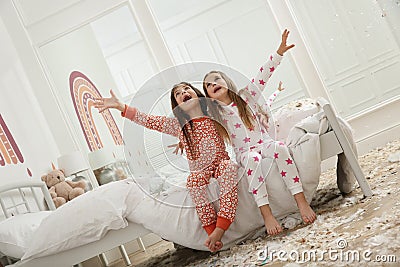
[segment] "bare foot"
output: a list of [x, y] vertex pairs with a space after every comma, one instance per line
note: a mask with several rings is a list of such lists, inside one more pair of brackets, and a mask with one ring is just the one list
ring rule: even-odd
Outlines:
[[305, 223], [313, 223], [316, 219], [316, 215], [315, 213], [310, 206], [309, 206], [307, 202], [306, 204], [299, 205], [299, 210], [302, 218]]
[[218, 227], [216, 227], [214, 231], [209, 235], [204, 244], [207, 248], [208, 247], [211, 252], [215, 252], [219, 250], [223, 247], [223, 242], [222, 244], [221, 239], [225, 231], [222, 229]]
[[265, 223], [266, 231], [269, 235], [276, 235], [283, 231], [283, 229], [276, 219], [273, 215], [268, 203], [264, 205], [259, 207], [263, 218]]
[[282, 232], [283, 230], [283, 229], [274, 216], [271, 215], [264, 218], [265, 228], [266, 226], [266, 232], [270, 235], [276, 235]]
[[301, 191], [301, 193], [295, 194], [294, 197], [296, 201], [302, 218], [305, 223], [313, 223], [316, 219], [316, 215], [306, 200], [304, 195]]

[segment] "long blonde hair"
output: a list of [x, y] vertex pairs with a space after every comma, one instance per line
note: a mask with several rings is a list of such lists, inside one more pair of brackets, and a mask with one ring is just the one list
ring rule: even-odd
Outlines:
[[[248, 129], [252, 129], [254, 128], [254, 124], [255, 122], [254, 117], [249, 106], [242, 98], [238, 93], [245, 92], [242, 88], [239, 92], [233, 81], [224, 73], [220, 71], [217, 71], [213, 70], [206, 74], [203, 79], [203, 90], [206, 96], [210, 97], [207, 91], [206, 84], [205, 82], [204, 82], [208, 75], [213, 74], [218, 74], [224, 79], [227, 84], [228, 88], [228, 95], [231, 100], [236, 104], [239, 112], [239, 116], [244, 124]], [[221, 105], [217, 104], [219, 110], [221, 111], [222, 110]]]

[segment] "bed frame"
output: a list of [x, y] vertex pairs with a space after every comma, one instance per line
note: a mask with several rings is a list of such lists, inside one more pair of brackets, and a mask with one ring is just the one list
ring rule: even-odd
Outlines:
[[317, 99], [318, 105], [322, 108], [331, 126], [332, 130], [320, 136], [321, 161], [337, 155], [343, 153], [348, 161], [350, 166], [361, 189], [365, 197], [369, 197], [373, 195], [373, 194], [359, 164], [357, 159], [356, 154], [353, 150], [351, 145], [339, 123], [336, 115], [332, 107], [326, 99], [321, 97]]
[[[93, 257], [100, 255], [104, 252], [117, 247], [123, 244], [139, 238], [144, 235], [151, 232], [140, 225], [129, 222], [128, 227], [118, 230], [110, 230], [101, 240], [61, 252], [57, 254], [24, 261], [20, 261], [11, 266], [20, 267], [53, 267], [56, 261], [58, 267], [70, 267]], [[372, 192], [359, 165], [355, 154], [348, 139], [344, 133], [330, 104], [324, 98], [319, 98], [317, 102], [323, 109], [332, 128], [331, 131], [320, 136], [321, 150], [321, 156], [323, 160], [341, 153], [345, 155], [365, 196], [367, 197], [372, 196]], [[25, 198], [23, 191], [26, 188], [31, 191], [40, 210], [43, 210], [40, 199], [37, 195], [34, 189], [38, 187], [41, 191], [47, 204], [53, 211], [55, 208], [45, 184], [39, 181], [28, 180], [23, 182], [18, 182], [0, 186], [0, 200], [3, 211], [6, 217], [10, 217], [9, 207], [6, 207], [1, 196], [2, 192], [12, 190], [17, 190], [20, 194], [23, 201], [13, 206], [25, 205], [28, 212], [34, 211], [29, 205]]]
[[38, 267], [53, 267], [55, 262], [57, 263], [57, 267], [70, 267], [93, 257], [100, 255], [104, 252], [115, 248], [123, 244], [131, 241], [151, 232], [142, 226], [134, 223], [129, 222], [128, 226], [122, 229], [116, 230], [110, 230], [101, 240], [71, 249], [55, 254], [24, 261], [20, 261], [11, 266]]
[[[104, 252], [118, 247], [123, 244], [136, 239], [151, 232], [141, 225], [129, 222], [128, 226], [122, 229], [116, 230], [110, 230], [101, 240], [81, 246], [52, 255], [37, 258], [30, 260], [19, 261], [11, 266], [42, 267], [53, 267], [56, 262], [58, 267], [70, 267], [93, 257], [100, 255]], [[6, 218], [10, 217], [14, 214], [33, 212], [40, 210], [45, 210], [46, 208], [42, 201], [43, 197], [50, 210], [55, 210], [54, 204], [45, 183], [38, 181], [27, 180], [11, 183], [6, 185], [0, 186], [0, 201], [3, 212]], [[34, 203], [28, 201], [27, 197], [27, 193], [33, 195], [34, 199]], [[22, 206], [24, 211], [19, 213], [18, 209]], [[12, 191], [12, 200], [7, 202], [10, 197]], [[7, 205], [10, 201], [13, 205]], [[40, 194], [37, 193], [40, 189]]]

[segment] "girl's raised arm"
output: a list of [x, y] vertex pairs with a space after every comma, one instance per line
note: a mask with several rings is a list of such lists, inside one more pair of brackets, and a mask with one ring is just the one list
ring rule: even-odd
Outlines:
[[178, 137], [181, 130], [180, 124], [176, 118], [172, 118], [164, 116], [152, 115], [141, 112], [135, 108], [127, 106], [125, 110], [122, 114], [122, 116], [127, 118], [138, 124], [143, 126], [149, 129], [158, 131], [167, 134]]
[[139, 111], [136, 107], [131, 107], [122, 103], [116, 96], [112, 90], [110, 90], [111, 98], [96, 98], [94, 106], [96, 108], [101, 112], [111, 108], [116, 109], [120, 111], [122, 116], [129, 119], [138, 124], [150, 129], [165, 133], [174, 136], [178, 136], [180, 132], [181, 128], [177, 119], [175, 118], [170, 118], [165, 116], [161, 116], [149, 115]]
[[281, 61], [284, 53], [295, 46], [294, 44], [288, 45], [286, 44], [289, 32], [286, 28], [282, 34], [282, 38], [281, 43], [279, 47], [275, 53], [271, 55], [266, 63], [261, 67], [257, 73], [256, 77], [252, 79], [251, 83], [246, 87], [246, 89], [255, 101], [258, 101], [262, 94], [266, 86], [266, 84]]
[[113, 91], [114, 90], [110, 90], [110, 93], [111, 97], [109, 98], [95, 98], [95, 100], [94, 107], [97, 108], [100, 113], [106, 110], [111, 108], [116, 109], [122, 112], [124, 111], [125, 107], [125, 106], [116, 96]]
[[272, 104], [281, 91], [283, 91], [285, 88], [282, 87], [282, 81], [280, 81], [277, 90], [272, 93], [269, 97], [267, 101], [263, 106], [268, 105], [270, 108]]

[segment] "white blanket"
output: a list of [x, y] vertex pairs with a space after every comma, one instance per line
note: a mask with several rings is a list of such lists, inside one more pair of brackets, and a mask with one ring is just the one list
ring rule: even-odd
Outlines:
[[[135, 208], [134, 204], [127, 201], [128, 196], [135, 195], [136, 187], [126, 181], [120, 181], [107, 184], [86, 193], [70, 201], [63, 205], [43, 219], [38, 229], [34, 232], [29, 246], [22, 259], [36, 258], [42, 256], [50, 255], [101, 239], [109, 230], [114, 230], [123, 228], [127, 226], [127, 222], [125, 218], [128, 210], [128, 202], [130, 209]], [[139, 200], [135, 202], [139, 205]]]

